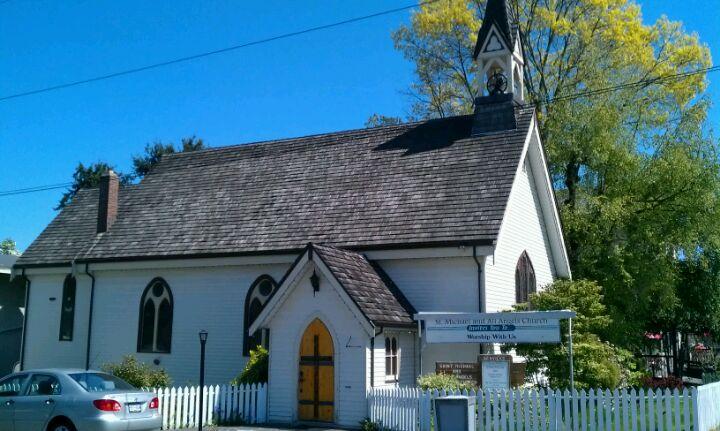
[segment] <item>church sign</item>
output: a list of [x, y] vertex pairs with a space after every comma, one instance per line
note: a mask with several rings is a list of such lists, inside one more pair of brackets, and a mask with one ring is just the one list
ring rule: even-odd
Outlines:
[[443, 362], [436, 362], [436, 374], [447, 374], [455, 376], [461, 381], [470, 383], [473, 385], [478, 385], [480, 381], [480, 363]]
[[416, 318], [424, 322], [425, 339], [429, 343], [560, 343], [560, 320], [574, 317], [576, 313], [568, 311], [549, 311], [547, 312], [513, 312], [491, 313], [417, 313]]

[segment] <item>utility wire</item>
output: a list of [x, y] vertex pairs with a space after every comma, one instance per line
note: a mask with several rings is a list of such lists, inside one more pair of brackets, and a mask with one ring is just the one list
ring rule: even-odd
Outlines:
[[427, 0], [427, 1], [383, 11], [368, 15], [353, 18], [324, 25], [317, 26], [293, 32], [287, 33], [215, 50], [178, 58], [148, 65], [124, 70], [94, 77], [65, 83], [3, 96], [0, 97], [0, 102], [4, 101], [52, 91], [114, 78], [181, 63], [192, 61], [198, 59], [267, 43], [296, 36], [337, 27], [348, 24], [362, 21], [419, 7], [436, 2], [440, 0]]
[[540, 104], [549, 104], [560, 101], [573, 100], [584, 97], [591, 97], [601, 95], [620, 90], [640, 86], [648, 86], [659, 83], [680, 79], [686, 77], [704, 73], [710, 73], [720, 71], [720, 65], [678, 73], [665, 75], [658, 77], [645, 79], [609, 87], [585, 91], [563, 96], [559, 96], [551, 98], [544, 102], [526, 104], [523, 106], [534, 106]]
[[72, 182], [68, 182], [66, 183], [62, 183], [47, 185], [38, 186], [20, 189], [0, 191], [0, 197], [16, 195], [24, 194], [57, 189], [68, 187], [72, 185]]
[[[605, 94], [610, 92], [637, 86], [646, 86], [657, 83], [703, 73], [708, 73], [720, 71], [720, 65], [702, 69], [647, 79], [619, 85], [562, 96], [550, 99], [542, 104], [548, 105], [560, 101], [572, 100], [585, 97], [592, 97]], [[37, 192], [67, 187], [74, 183], [63, 183], [43, 186], [39, 186], [22, 189], [4, 191], [0, 191], [0, 197], [21, 194]], [[527, 107], [535, 106], [537, 104], [531, 103], [527, 103], [520, 106]], [[674, 119], [673, 121], [680, 119]]]
[[[720, 65], [716, 66], [679, 73], [661, 76], [662, 77], [651, 78], [599, 89], [586, 91], [558, 97], [552, 98], [545, 102], [541, 103], [547, 105], [561, 101], [572, 100], [585, 97], [593, 97], [628, 88], [639, 86], [646, 86], [703, 73], [710, 73], [720, 71]], [[0, 197], [51, 190], [68, 187], [74, 183], [63, 183], [5, 191], [0, 191]], [[537, 104], [531, 103], [527, 103], [520, 106], [527, 107], [535, 106]]]

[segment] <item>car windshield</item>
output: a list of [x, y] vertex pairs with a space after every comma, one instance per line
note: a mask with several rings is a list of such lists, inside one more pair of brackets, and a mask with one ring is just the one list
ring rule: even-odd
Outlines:
[[109, 374], [101, 373], [76, 373], [74, 374], [69, 374], [69, 376], [88, 392], [110, 392], [120, 390], [132, 390], [136, 388], [119, 378]]

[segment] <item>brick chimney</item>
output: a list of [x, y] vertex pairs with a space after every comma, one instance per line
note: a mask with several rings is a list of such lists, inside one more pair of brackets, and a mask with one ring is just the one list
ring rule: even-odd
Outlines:
[[119, 180], [118, 176], [113, 170], [109, 170], [101, 176], [99, 187], [99, 200], [97, 224], [97, 233], [102, 233], [107, 231], [117, 218], [118, 208]]

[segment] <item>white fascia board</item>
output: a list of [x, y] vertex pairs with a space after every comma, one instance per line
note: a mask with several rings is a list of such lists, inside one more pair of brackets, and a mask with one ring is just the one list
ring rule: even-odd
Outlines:
[[[72, 272], [72, 266], [68, 265], [69, 266], [55, 267], [45, 267], [29, 268], [25, 268], [25, 276], [42, 275], [46, 275], [69, 274]], [[18, 275], [22, 273], [22, 269], [16, 269], [15, 272]]]
[[270, 299], [260, 314], [253, 323], [249, 329], [251, 334], [264, 325], [268, 320], [272, 318], [292, 290], [292, 288], [297, 281], [300, 275], [304, 272], [305, 268], [309, 261], [308, 252], [306, 251], [285, 279], [276, 292]]
[[432, 258], [469, 257], [473, 257], [473, 247], [475, 248], [477, 256], [486, 256], [491, 255], [494, 251], [494, 246], [459, 246], [457, 247], [445, 247], [429, 248], [382, 250], [368, 251], [363, 253], [368, 259], [373, 260], [413, 259]]
[[545, 159], [537, 127], [537, 120], [534, 114], [526, 137], [515, 175], [505, 211], [497, 237], [499, 242], [502, 237], [508, 210], [515, 189], [514, 184], [521, 172], [526, 159], [529, 155], [536, 191], [540, 199], [543, 218], [551, 245], [551, 252], [557, 276], [571, 278], [571, 274], [568, 256], [564, 241], [560, 218], [550, 177], [547, 163]]
[[[164, 269], [243, 266], [250, 265], [277, 264], [292, 264], [297, 258], [298, 254], [266, 254], [230, 257], [210, 257], [206, 258], [141, 260], [135, 261], [115, 261], [88, 263], [89, 271], [141, 270], [148, 269]], [[392, 249], [373, 250], [363, 252], [369, 259], [379, 260], [434, 258], [453, 257], [462, 257], [473, 256], [473, 246], [458, 246], [456, 247], [439, 247]], [[26, 268], [26, 273], [66, 273], [69, 267]], [[495, 249], [491, 246], [476, 246], [476, 255], [490, 255]], [[79, 263], [83, 268], [85, 263]]]
[[238, 266], [253, 265], [288, 263], [293, 263], [297, 258], [297, 254], [269, 254], [265, 255], [254, 255], [230, 257], [212, 257], [204, 258], [156, 260], [123, 261], [90, 263], [89, 268], [94, 271], [101, 271], [147, 269], [161, 269], [208, 267]]
[[532, 132], [535, 127], [535, 118], [534, 115], [529, 126], [529, 130], [524, 142], [520, 157], [519, 158], [519, 162], [513, 177], [513, 182], [507, 199], [506, 204], [501, 221], [501, 224], [497, 236], [497, 242], [500, 242], [504, 231], [511, 201], [516, 188], [515, 189], [515, 184], [522, 171], [526, 156], [528, 152], [529, 144], [533, 136]]
[[567, 249], [565, 245], [563, 230], [553, 187], [538, 130], [535, 126], [532, 131], [534, 144], [530, 151], [532, 167], [535, 181], [536, 190], [540, 198], [543, 214], [543, 219], [550, 237], [551, 245], [551, 250], [553, 257], [557, 274], [562, 277], [567, 278], [572, 278]]
[[300, 276], [305, 273], [309, 265], [313, 264], [330, 283], [332, 287], [339, 296], [341, 300], [348, 308], [366, 332], [370, 335], [374, 334], [374, 328], [355, 303], [349, 296], [342, 286], [322, 260], [321, 258], [317, 258], [317, 252], [312, 253], [314, 256], [312, 262], [309, 258], [307, 250], [306, 252], [285, 280], [276, 293], [249, 329], [249, 333], [254, 333], [274, 317], [290, 294], [297, 285], [300, 280]]

